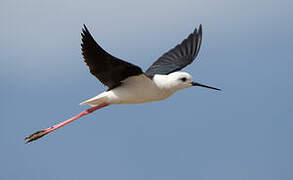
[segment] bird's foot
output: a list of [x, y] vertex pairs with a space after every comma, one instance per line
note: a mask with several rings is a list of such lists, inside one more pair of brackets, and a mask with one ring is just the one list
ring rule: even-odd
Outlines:
[[38, 131], [26, 137], [25, 139], [26, 143], [25, 141], [26, 144], [36, 140], [40, 138], [49, 133], [49, 132], [45, 130], [40, 130], [42, 131]]

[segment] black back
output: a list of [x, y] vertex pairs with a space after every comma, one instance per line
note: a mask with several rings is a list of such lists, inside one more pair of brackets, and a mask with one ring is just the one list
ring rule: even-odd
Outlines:
[[82, 49], [82, 53], [84, 60], [89, 68], [90, 72], [101, 81], [105, 85], [109, 87], [108, 91], [122, 84], [120, 82], [129, 77], [134, 75], [138, 75], [143, 73], [140, 67], [136, 66], [132, 64], [119, 59], [111, 55], [101, 48], [96, 42], [93, 38], [85, 25], [81, 33], [82, 39], [82, 43], [81, 45]]
[[164, 54], [149, 67], [145, 73], [146, 74], [151, 77], [155, 75], [156, 74], [167, 74], [180, 70], [186, 66], [193, 62], [193, 61], [196, 57], [200, 49], [202, 38], [202, 26], [200, 25], [198, 30], [196, 29], [184, 40], [183, 40], [181, 44], [178, 45]]

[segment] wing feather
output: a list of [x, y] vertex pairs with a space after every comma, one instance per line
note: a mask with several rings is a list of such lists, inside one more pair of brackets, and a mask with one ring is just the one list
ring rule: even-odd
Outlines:
[[164, 54], [149, 67], [145, 73], [145, 74], [149, 76], [153, 76], [156, 74], [167, 74], [180, 70], [190, 64], [191, 64], [198, 54], [198, 53], [200, 49], [202, 38], [202, 25], [200, 25], [198, 31], [196, 28], [188, 37], [175, 47]]
[[117, 58], [113, 56], [108, 53], [101, 47], [95, 41], [85, 25], [81, 33], [82, 39], [82, 45], [81, 43], [82, 50], [82, 54], [85, 62], [89, 68], [90, 72], [96, 77], [105, 85], [109, 87], [109, 90], [114, 88], [120, 85], [123, 80], [130, 76], [142, 74], [143, 73], [140, 67], [137, 66]]

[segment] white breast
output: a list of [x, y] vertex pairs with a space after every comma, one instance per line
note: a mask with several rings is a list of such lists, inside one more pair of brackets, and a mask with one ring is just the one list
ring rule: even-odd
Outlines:
[[157, 75], [152, 79], [148, 78], [146, 75], [142, 74], [137, 76], [132, 76], [123, 81], [122, 85], [109, 91], [106, 91], [79, 104], [85, 105], [85, 104], [93, 106], [99, 105], [103, 103], [110, 104], [132, 104], [143, 103], [153, 101], [158, 101], [163, 100], [169, 97], [178, 90], [170, 88], [170, 83], [167, 75]]
[[108, 98], [107, 98], [111, 104], [131, 104], [142, 103], [146, 102], [162, 100], [168, 98], [172, 93], [169, 92], [161, 88], [152, 80], [145, 75], [143, 73], [142, 75], [130, 77], [123, 81], [121, 86], [115, 88], [107, 93]]

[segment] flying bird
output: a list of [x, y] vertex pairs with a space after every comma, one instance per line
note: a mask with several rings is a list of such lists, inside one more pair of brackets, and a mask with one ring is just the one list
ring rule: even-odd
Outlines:
[[192, 63], [197, 56], [199, 52], [202, 40], [202, 25], [195, 29], [190, 35], [174, 48], [165, 53], [160, 57], [159, 57], [144, 73], [140, 67], [115, 57], [104, 50], [94, 39], [85, 25], [84, 26], [81, 33], [82, 39], [81, 48], [83, 57], [86, 64], [89, 68], [91, 74], [95, 76], [98, 80], [108, 87], [108, 89], [100, 94], [79, 104], [94, 106], [65, 121], [43, 130], [36, 132], [25, 138], [26, 142], [27, 143], [31, 142], [85, 115], [112, 104], [131, 104], [144, 103], [154, 101], [158, 101], [166, 99], [181, 89], [197, 86], [208, 88], [215, 90], [221, 90], [217, 88], [201, 84], [192, 80], [192, 77], [189, 73], [178, 71]]

